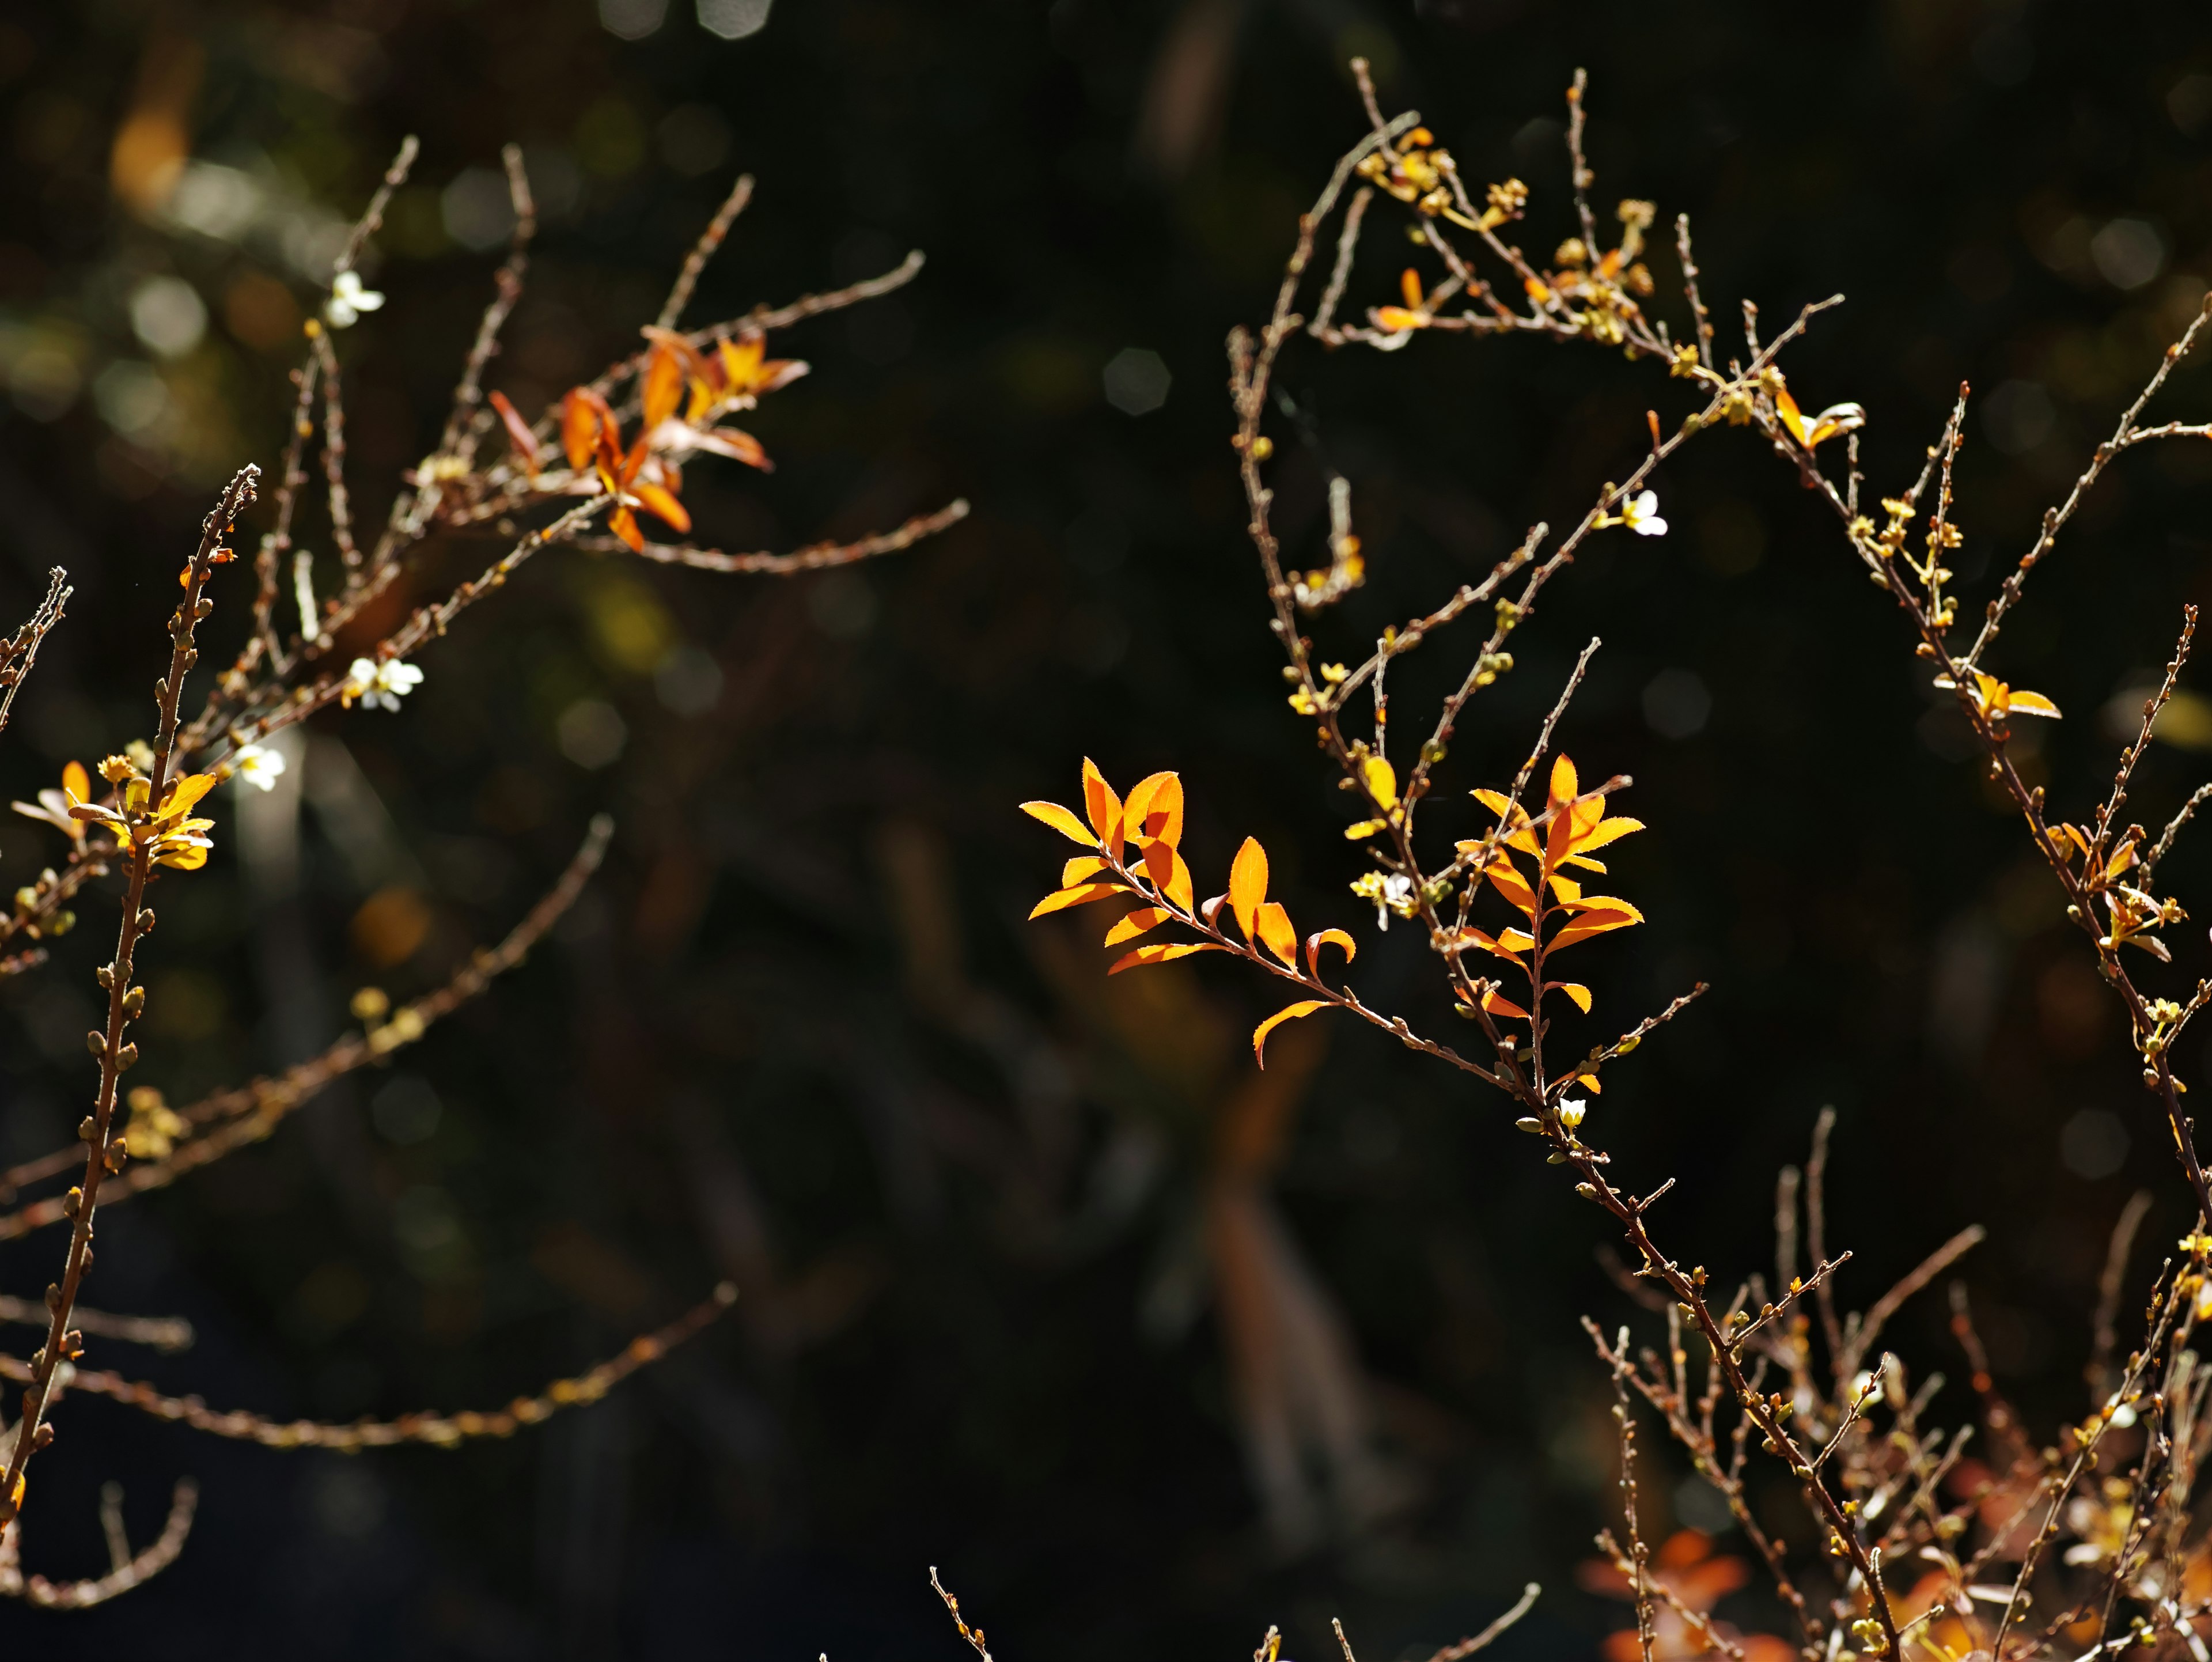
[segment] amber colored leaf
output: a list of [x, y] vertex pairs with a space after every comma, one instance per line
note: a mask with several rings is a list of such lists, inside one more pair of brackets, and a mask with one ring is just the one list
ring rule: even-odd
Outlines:
[[2036, 692], [2021, 690], [2012, 690], [2009, 694], [2009, 711], [2014, 714], [2023, 714], [2059, 720], [2061, 713], [2056, 703], [2045, 696]]
[[1178, 775], [1166, 770], [1149, 776], [1131, 788], [1123, 810], [1132, 833], [1164, 842], [1171, 848], [1179, 847], [1184, 823], [1184, 795]]
[[1066, 888], [1093, 878], [1106, 869], [1106, 862], [1099, 857], [1078, 855], [1069, 858], [1064, 865], [1060, 885]]
[[1533, 914], [1535, 905], [1535, 897], [1526, 878], [1510, 861], [1499, 858], [1484, 870], [1484, 875], [1505, 899], [1525, 914]]
[[682, 360], [665, 340], [656, 341], [649, 354], [641, 396], [643, 425], [648, 433], [655, 429], [674, 414], [681, 401], [684, 379]]
[[212, 775], [202, 773], [189, 776], [175, 782], [165, 791], [160, 813], [161, 818], [169, 818], [182, 814], [196, 804], [213, 788], [216, 782]]
[[1117, 974], [1127, 969], [1168, 962], [1200, 953], [1226, 950], [1212, 943], [1156, 943], [1138, 947], [1109, 966], [1108, 974]]
[[530, 427], [504, 393], [495, 390], [489, 393], [489, 400], [500, 417], [513, 450], [533, 478], [538, 472], [538, 444]]
[[1547, 880], [1555, 896], [1562, 903], [1571, 904], [1580, 900], [1580, 886], [1577, 881], [1557, 874], [1551, 874]]
[[612, 429], [615, 421], [603, 397], [580, 386], [568, 393], [562, 406], [562, 431], [564, 453], [572, 468], [580, 472], [591, 465], [603, 428]]
[[1594, 1072], [1586, 1072], [1571, 1075], [1571, 1081], [1584, 1086], [1592, 1094], [1601, 1094], [1603, 1088], [1597, 1075]]
[[1555, 953], [1589, 938], [1642, 922], [1641, 915], [1631, 916], [1627, 912], [1606, 910], [1588, 913], [1578, 916], [1567, 927], [1558, 933], [1547, 944], [1547, 950]]
[[1299, 1019], [1328, 1007], [1328, 1001], [1304, 1001], [1285, 1007], [1259, 1024], [1252, 1035], [1256, 1063], [1264, 1069], [1264, 1044], [1267, 1035], [1278, 1026], [1290, 1020]]
[[645, 551], [647, 542], [632, 511], [626, 506], [617, 508], [608, 521], [610, 530], [635, 551], [641, 554]]
[[1566, 855], [1559, 862], [1562, 866], [1571, 867], [1605, 874], [1608, 874], [1608, 868], [1605, 862], [1577, 853]]
[[1482, 1007], [1485, 1011], [1494, 1015], [1526, 1020], [1529, 1013], [1493, 989], [1483, 995]]
[[1117, 881], [1103, 881], [1079, 885], [1057, 891], [1041, 900], [1028, 916], [1031, 919], [1066, 908], [1082, 905], [1111, 895], [1128, 892], [1126, 886]]
[[1256, 839], [1248, 836], [1233, 859], [1230, 877], [1229, 901], [1240, 928], [1249, 941], [1254, 938], [1258, 909], [1266, 898], [1269, 876], [1267, 855]]
[[1318, 956], [1321, 947], [1327, 944], [1334, 944], [1341, 947], [1348, 962], [1356, 957], [1357, 947], [1354, 939], [1341, 928], [1331, 928], [1309, 936], [1304, 942], [1304, 950], [1309, 973], [1317, 979], [1321, 976]]
[[1122, 809], [1121, 801], [1091, 758], [1085, 758], [1082, 765], [1085, 815], [1101, 841], [1118, 843], [1122, 836]]
[[1422, 307], [1425, 297], [1424, 285], [1417, 271], [1410, 266], [1401, 271], [1401, 289], [1407, 307], [1416, 311]]
[[645, 481], [637, 481], [631, 487], [631, 493], [645, 508], [671, 526], [679, 533], [688, 532], [691, 526], [690, 515], [676, 496], [662, 486]]
[[1170, 902], [1187, 911], [1191, 910], [1195, 898], [1194, 880], [1186, 863], [1179, 854], [1173, 854], [1172, 872], [1168, 880], [1161, 888], [1161, 892]]
[[1165, 909], [1158, 907], [1140, 908], [1127, 914], [1109, 928], [1102, 943], [1104, 947], [1111, 947], [1136, 938], [1169, 920], [1173, 915]]
[[732, 393], [743, 393], [750, 389], [759, 374], [764, 356], [765, 341], [763, 335], [752, 335], [739, 343], [725, 339], [719, 347], [719, 362], [727, 387]]
[[1625, 816], [1617, 816], [1601, 820], [1586, 833], [1577, 837], [1575, 846], [1577, 853], [1601, 847], [1645, 828], [1642, 821]]
[[761, 442], [748, 432], [731, 427], [718, 427], [693, 432], [689, 441], [693, 447], [726, 457], [764, 472], [775, 471]]
[[92, 794], [89, 776], [81, 763], [72, 760], [65, 765], [62, 777], [63, 789], [70, 796], [79, 801], [88, 801]]
[[1479, 788], [1471, 793], [1477, 801], [1497, 814], [1501, 821], [1516, 821], [1526, 818], [1525, 813], [1516, 802], [1501, 792], [1488, 788]]
[[1020, 805], [1022, 811], [1085, 847], [1096, 847], [1098, 840], [1070, 810], [1055, 803], [1042, 801], [1031, 801]]
[[1778, 413], [1784, 426], [1801, 445], [1807, 443], [1807, 428], [1796, 401], [1785, 387], [1778, 387], [1773, 395]]
[[1386, 812], [1396, 806], [1399, 800], [1395, 769], [1385, 758], [1370, 756], [1361, 763], [1362, 782], [1379, 807]]
[[1555, 762], [1550, 776], [1548, 792], [1550, 804], [1555, 807], [1571, 801], [1580, 794], [1577, 770], [1571, 758], [1562, 754]]
[[1375, 311], [1376, 322], [1383, 329], [1395, 332], [1410, 330], [1424, 326], [1425, 321], [1420, 314], [1396, 306], [1382, 306]]
[[1581, 983], [1548, 983], [1546, 989], [1564, 991], [1584, 1014], [1589, 1014], [1592, 1007], [1592, 996], [1588, 987]]
[[1510, 952], [1518, 952], [1526, 950], [1534, 945], [1534, 937], [1527, 931], [1516, 928], [1510, 928], [1499, 933], [1499, 944]]
[[1298, 938], [1285, 910], [1279, 902], [1269, 901], [1263, 904], [1257, 910], [1256, 927], [1260, 941], [1286, 965], [1294, 967]]
[[1522, 963], [1516, 951], [1499, 940], [1494, 938], [1480, 929], [1470, 928], [1463, 932], [1462, 939], [1484, 951], [1518, 965]]

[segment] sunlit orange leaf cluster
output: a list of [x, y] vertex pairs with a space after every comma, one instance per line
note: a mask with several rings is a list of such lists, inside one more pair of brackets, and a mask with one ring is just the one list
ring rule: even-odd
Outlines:
[[[1318, 931], [1301, 943], [1285, 906], [1267, 898], [1268, 859], [1258, 840], [1247, 837], [1233, 859], [1227, 892], [1197, 906], [1192, 877], [1178, 849], [1185, 817], [1180, 776], [1170, 771], [1148, 776], [1121, 800], [1087, 758], [1082, 773], [1086, 820], [1061, 805], [1042, 801], [1024, 803], [1024, 811], [1094, 852], [1066, 862], [1060, 888], [1036, 903], [1030, 918], [1120, 895], [1144, 901], [1109, 928], [1103, 944], [1110, 949], [1137, 939], [1165, 923], [1179, 922], [1209, 938], [1191, 941], [1155, 941], [1134, 947], [1111, 964], [1109, 974], [1211, 951], [1231, 952], [1267, 965], [1268, 954], [1281, 966], [1275, 971], [1321, 992], [1319, 952], [1325, 944], [1338, 945], [1350, 959], [1357, 952], [1353, 938], [1338, 928]], [[1340, 1001], [1330, 996], [1288, 1005], [1260, 1024], [1252, 1035], [1256, 1058], [1264, 1065], [1264, 1039], [1276, 1026]], [[1241, 944], [1220, 923], [1225, 908], [1243, 936]]]

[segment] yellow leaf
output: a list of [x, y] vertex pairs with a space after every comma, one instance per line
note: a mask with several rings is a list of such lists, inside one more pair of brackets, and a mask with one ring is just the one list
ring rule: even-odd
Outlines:
[[1264, 1068], [1263, 1046], [1266, 1038], [1273, 1029], [1287, 1021], [1302, 1018], [1327, 1007], [1327, 1001], [1305, 1001], [1289, 1005], [1262, 1021], [1254, 1031], [1253, 1042], [1256, 1063]]
[[1230, 877], [1229, 900], [1241, 931], [1250, 941], [1254, 936], [1257, 910], [1266, 897], [1269, 874], [1268, 861], [1263, 847], [1254, 838], [1248, 837], [1240, 847], [1233, 861]]
[[1036, 801], [1021, 804], [1022, 811], [1085, 847], [1096, 847], [1098, 841], [1071, 811], [1057, 804], [1047, 801]]
[[1167, 921], [1173, 915], [1163, 907], [1146, 907], [1132, 911], [1115, 924], [1106, 934], [1102, 944], [1107, 948], [1136, 938]]
[[1602, 874], [1607, 874], [1608, 868], [1603, 861], [1579, 854], [1571, 854], [1564, 858], [1559, 864], [1591, 871]]
[[195, 774], [175, 782], [165, 793], [161, 812], [161, 818], [171, 817], [185, 812], [213, 788], [216, 782], [212, 775]]
[[1785, 387], [1778, 387], [1773, 395], [1778, 413], [1785, 428], [1802, 446], [1807, 443], [1807, 429], [1798, 405]]
[[1385, 758], [1371, 756], [1364, 760], [1361, 765], [1362, 778], [1367, 792], [1385, 813], [1397, 805], [1398, 798], [1395, 769]]
[[1319, 978], [1318, 953], [1321, 946], [1333, 943], [1341, 947], [1348, 962], [1356, 957], [1357, 947], [1353, 938], [1342, 929], [1332, 928], [1307, 937], [1305, 943], [1305, 954], [1310, 974]]
[[1426, 320], [1420, 314], [1395, 306], [1385, 306], [1376, 308], [1375, 315], [1377, 324], [1385, 330], [1394, 332], [1407, 331], [1425, 326]]
[[1184, 794], [1176, 773], [1164, 771], [1152, 774], [1133, 787], [1124, 804], [1123, 816], [1130, 834], [1162, 841], [1172, 848], [1179, 845], [1184, 822]]
[[92, 794], [89, 777], [86, 770], [80, 763], [73, 760], [65, 765], [62, 778], [63, 788], [70, 796], [79, 801], [89, 801]]
[[1602, 1094], [1602, 1087], [1595, 1072], [1587, 1072], [1572, 1075], [1572, 1081], [1584, 1087], [1593, 1094]]
[[1589, 1014], [1592, 1007], [1592, 996], [1587, 986], [1579, 983], [1554, 983], [1547, 989], [1564, 991], [1584, 1014]]
[[1030, 919], [1070, 907], [1081, 905], [1113, 894], [1127, 892], [1126, 886], [1118, 881], [1086, 884], [1064, 888], [1047, 896], [1036, 905], [1029, 916]]
[[1294, 967], [1297, 943], [1296, 933], [1285, 910], [1279, 902], [1265, 902], [1257, 910], [1256, 925], [1259, 940], [1286, 965]]
[[1551, 806], [1556, 807], [1571, 801], [1580, 794], [1577, 771], [1571, 758], [1562, 754], [1555, 762], [1550, 776], [1548, 795]]
[[1485, 868], [1484, 875], [1501, 895], [1525, 914], [1534, 913], [1535, 897], [1526, 879], [1510, 861], [1501, 859]]
[[1553, 873], [1547, 880], [1556, 898], [1562, 903], [1574, 903], [1580, 899], [1580, 885], [1574, 880]]
[[1085, 758], [1082, 771], [1086, 815], [1100, 842], [1114, 846], [1118, 859], [1118, 845], [1123, 833], [1121, 801], [1090, 758]]
[[1488, 788], [1478, 788], [1471, 794], [1480, 802], [1493, 812], [1502, 822], [1519, 823], [1528, 819], [1525, 810], [1502, 792]]
[[1062, 887], [1072, 886], [1094, 876], [1106, 869], [1104, 860], [1096, 857], [1076, 856], [1069, 859], [1064, 865], [1061, 880]]
[[1109, 974], [1118, 974], [1126, 969], [1167, 962], [1202, 952], [1225, 950], [1213, 943], [1158, 943], [1138, 947], [1109, 966]]
[[2053, 702], [2044, 695], [2028, 691], [2012, 690], [2009, 694], [2009, 713], [2059, 719], [2061, 712]]

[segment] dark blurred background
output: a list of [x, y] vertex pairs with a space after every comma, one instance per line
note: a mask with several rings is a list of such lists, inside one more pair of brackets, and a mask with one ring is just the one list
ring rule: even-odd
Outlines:
[[[595, 810], [618, 816], [607, 870], [527, 966], [392, 1068], [324, 1099], [266, 1141], [175, 1189], [105, 1215], [94, 1299], [106, 1308], [184, 1314], [196, 1351], [160, 1359], [103, 1345], [94, 1358], [224, 1407], [348, 1418], [420, 1406], [491, 1406], [665, 1318], [728, 1275], [744, 1288], [732, 1319], [612, 1398], [507, 1443], [350, 1459], [221, 1445], [78, 1399], [40, 1464], [27, 1556], [56, 1575], [104, 1567], [95, 1495], [123, 1479], [135, 1536], [193, 1472], [207, 1495], [184, 1559], [155, 1585], [89, 1616], [0, 1612], [0, 1633], [55, 1655], [811, 1656], [960, 1653], [924, 1578], [933, 1562], [1006, 1657], [1230, 1656], [1283, 1623], [1291, 1655], [1322, 1655], [1344, 1616], [1367, 1662], [1455, 1638], [1546, 1583], [1510, 1654], [1589, 1654], [1622, 1609], [1575, 1590], [1573, 1568], [1612, 1505], [1605, 1388], [1574, 1319], [1635, 1314], [1594, 1256], [1601, 1238], [1502, 1105], [1372, 1034], [1309, 1023], [1263, 1078], [1243, 1054], [1268, 989], [1230, 965], [1106, 983], [1101, 919], [1025, 925], [1066, 849], [1013, 809], [1037, 795], [1073, 800], [1080, 757], [1124, 785], [1157, 766], [1183, 774], [1202, 893], [1248, 831], [1304, 927], [1357, 928], [1370, 998], [1442, 1031], [1430, 960], [1406, 929], [1378, 938], [1346, 888], [1360, 867], [1306, 726], [1285, 709], [1226, 438], [1222, 338], [1265, 312], [1299, 210], [1363, 120], [1343, 65], [1360, 52], [1393, 106], [1417, 105], [1474, 180], [1519, 174], [1534, 190], [1531, 251], [1569, 231], [1561, 93], [1589, 70], [1600, 204], [1637, 195], [1692, 213], [1724, 341], [1742, 294], [1770, 324], [1840, 289], [1850, 301], [1791, 355], [1807, 405], [1863, 400], [1873, 490], [1915, 470], [1962, 376], [1980, 393], [1961, 483], [1971, 616], [2212, 274], [2212, 43], [2199, 8], [1906, 0], [1868, 8], [1547, 6], [1486, 0], [327, 0], [17, 8], [0, 24], [0, 598], [25, 612], [50, 563], [78, 586], [11, 728], [7, 794], [26, 795], [146, 728], [171, 575], [216, 487], [246, 460], [272, 466], [302, 317], [400, 137], [422, 135], [367, 272], [386, 309], [341, 338], [355, 486], [368, 519], [434, 440], [505, 231], [499, 146], [525, 146], [546, 220], [526, 296], [490, 379], [530, 413], [631, 344], [736, 171], [761, 189], [697, 299], [693, 321], [894, 265], [910, 247], [930, 263], [911, 287], [775, 344], [812, 362], [757, 422], [773, 478], [696, 468], [687, 499], [726, 548], [848, 535], [966, 495], [975, 513], [913, 551], [793, 581], [544, 556], [422, 657], [405, 714], [318, 722], [266, 837], [241, 825], [204, 875], [163, 886], [144, 1077], [180, 1100], [299, 1058], [340, 1032], [356, 988], [430, 986], [550, 883]], [[1843, 554], [1831, 524], [1741, 433], [1699, 441], [1661, 479], [1663, 540], [1602, 537], [1516, 640], [1520, 665], [1463, 728], [1446, 776], [1462, 787], [1508, 773], [1583, 639], [1607, 642], [1563, 733], [1587, 770], [1632, 772], [1648, 835], [1620, 846], [1619, 887], [1650, 925], [1585, 949], [1595, 1037], [1703, 977], [1714, 990], [1607, 1081], [1592, 1129], [1646, 1184], [1680, 1178], [1662, 1239], [1734, 1276], [1768, 1262], [1774, 1172], [1838, 1109], [1832, 1238], [1857, 1255], [1842, 1282], [1869, 1301], [1960, 1225], [1988, 1224], [1966, 1271], [2002, 1381], [2040, 1422], [2076, 1411], [2102, 1243], [2127, 1195], [2158, 1195], [2150, 1237], [2179, 1230], [2179, 1190], [2116, 1014], [1892, 611]], [[1352, 480], [1372, 576], [1320, 636], [1347, 657], [1632, 465], [1655, 405], [1682, 404], [1650, 367], [1537, 344], [1425, 340], [1391, 357], [1297, 350], [1284, 381]], [[2068, 718], [2021, 737], [2063, 812], [2079, 818], [2109, 775], [2108, 712], [2161, 662], [2212, 551], [2212, 460], [2202, 446], [2133, 454], [2100, 489], [1995, 654]], [[19, 1159], [67, 1140], [91, 1075], [82, 1056], [107, 903], [92, 898], [45, 973], [9, 984], [0, 1050], [0, 1154]], [[2212, 704], [2187, 699], [2144, 769], [2136, 811], [2156, 825], [2202, 774]], [[1319, 466], [1286, 427], [1279, 522], [1311, 564], [1325, 530]], [[1921, 1372], [1959, 1363], [1939, 1293], [1893, 1331]], [[1472, 644], [1449, 636], [1394, 679], [1403, 713], [1457, 677]], [[1646, 1475], [1647, 1525], [1711, 1521], [1662, 1460]], [[1381, 217], [1353, 294], [1387, 300], [1403, 261]], [[7, 874], [55, 858], [53, 832], [0, 828]], [[57, 1243], [0, 1252], [9, 1290], [44, 1285]], [[2185, 899], [2212, 883], [2212, 853], [2187, 844], [2168, 868]], [[2203, 418], [2212, 383], [2194, 368], [2173, 383], [2171, 413]], [[2204, 967], [2195, 928], [2176, 933], [2180, 987]]]

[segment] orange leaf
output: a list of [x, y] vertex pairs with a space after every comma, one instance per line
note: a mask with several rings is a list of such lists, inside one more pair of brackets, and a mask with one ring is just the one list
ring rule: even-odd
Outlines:
[[514, 452], [533, 478], [538, 472], [538, 445], [532, 432], [509, 399], [501, 393], [495, 390], [489, 394], [489, 400], [501, 418]]
[[1225, 950], [1213, 943], [1157, 943], [1138, 947], [1109, 966], [1109, 974], [1118, 974], [1126, 969], [1167, 962], [1202, 952]]
[[1072, 812], [1059, 804], [1041, 801], [1021, 803], [1022, 811], [1085, 847], [1096, 847], [1097, 840]]
[[681, 359], [665, 340], [656, 340], [649, 354], [642, 392], [642, 419], [645, 430], [650, 434], [676, 412], [681, 400], [684, 377]]
[[1548, 789], [1549, 805], [1556, 808], [1572, 801], [1580, 794], [1577, 771], [1571, 758], [1563, 754], [1556, 760], [1551, 773]]
[[2058, 719], [2061, 714], [2057, 704], [2044, 695], [2023, 690], [2012, 690], [2009, 695], [2009, 708], [2012, 714], [2022, 714]]
[[1247, 837], [1233, 860], [1230, 878], [1229, 901], [1238, 924], [1248, 941], [1254, 938], [1258, 908], [1266, 898], [1269, 873], [1267, 857], [1262, 846], [1254, 838]]
[[1301, 1018], [1328, 1007], [1328, 1001], [1304, 1001], [1287, 1006], [1260, 1023], [1252, 1034], [1256, 1063], [1264, 1069], [1264, 1040], [1273, 1029], [1287, 1021]]
[[1132, 833], [1165, 843], [1170, 849], [1179, 846], [1184, 822], [1184, 798], [1178, 775], [1164, 770], [1148, 776], [1131, 788], [1124, 809]]
[[1304, 944], [1305, 956], [1310, 974], [1319, 979], [1318, 953], [1322, 946], [1333, 943], [1341, 947], [1348, 962], [1356, 957], [1357, 947], [1354, 940], [1344, 929], [1331, 928], [1309, 936]]
[[1172, 873], [1168, 881], [1160, 889], [1166, 898], [1187, 912], [1192, 909], [1194, 900], [1194, 888], [1191, 874], [1179, 853], [1172, 855]]
[[719, 362], [728, 390], [733, 393], [742, 393], [750, 389], [762, 368], [765, 344], [763, 335], [752, 335], [739, 343], [724, 339], [719, 347]]
[[572, 469], [580, 471], [591, 464], [603, 427], [613, 428], [614, 419], [603, 397], [580, 386], [571, 390], [563, 401], [562, 430], [564, 452]]
[[1501, 895], [1525, 914], [1533, 914], [1535, 905], [1535, 897], [1528, 881], [1517, 868], [1509, 860], [1500, 859], [1484, 869], [1484, 875]]
[[1170, 919], [1173, 914], [1162, 907], [1145, 907], [1130, 912], [1111, 927], [1103, 941], [1103, 947], [1110, 947], [1136, 938]]
[[1547, 991], [1558, 990], [1565, 992], [1583, 1014], [1589, 1014], [1592, 1007], [1592, 997], [1589, 989], [1581, 983], [1553, 983], [1547, 984]]
[[693, 447], [724, 456], [764, 472], [774, 471], [773, 466], [758, 440], [744, 430], [730, 427], [720, 427], [692, 433], [689, 441]]
[[1123, 833], [1121, 802], [1092, 761], [1086, 757], [1082, 766], [1085, 814], [1101, 842], [1111, 842], [1118, 845]]
[[632, 511], [626, 506], [617, 508], [609, 521], [609, 529], [635, 551], [641, 554], [646, 551], [647, 542]]
[[1064, 865], [1061, 880], [1062, 887], [1071, 886], [1091, 879], [1106, 870], [1106, 864], [1103, 858], [1079, 856], [1070, 857]]
[[677, 497], [662, 486], [645, 481], [637, 481], [629, 489], [643, 507], [680, 533], [687, 533], [691, 527], [690, 517]]
[[1424, 285], [1416, 270], [1409, 266], [1401, 272], [1401, 290], [1408, 308], [1417, 312], [1422, 308], [1425, 298]]
[[1039, 902], [1029, 915], [1030, 919], [1066, 908], [1081, 905], [1114, 894], [1128, 892], [1125, 886], [1116, 880], [1084, 884], [1056, 891]]
[[1484, 994], [1481, 1005], [1485, 1011], [1494, 1015], [1526, 1020], [1528, 1013], [1493, 989]]
[[1386, 330], [1395, 332], [1411, 330], [1425, 326], [1427, 320], [1419, 314], [1396, 306], [1383, 306], [1376, 309], [1375, 316], [1377, 325]]
[[1260, 941], [1286, 965], [1294, 967], [1297, 942], [1296, 933], [1285, 910], [1279, 902], [1265, 902], [1257, 910], [1256, 925]]
[[1619, 838], [1644, 829], [1644, 822], [1627, 817], [1616, 817], [1601, 819], [1587, 831], [1575, 837], [1575, 847], [1577, 852], [1606, 846]]
[[78, 802], [88, 801], [92, 794], [89, 777], [87, 770], [79, 763], [73, 760], [65, 765], [62, 778], [63, 789]]
[[1522, 961], [1516, 952], [1480, 929], [1468, 928], [1462, 938], [1482, 950], [1520, 965]]
[[1798, 405], [1786, 387], [1778, 387], [1773, 395], [1777, 411], [1785, 428], [1802, 446], [1807, 443], [1807, 429]]

